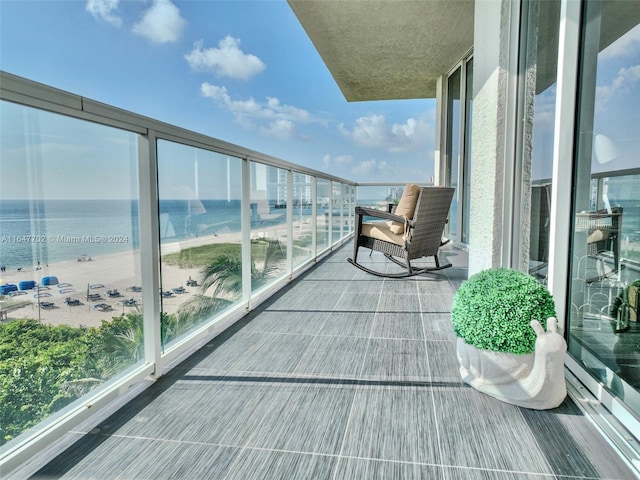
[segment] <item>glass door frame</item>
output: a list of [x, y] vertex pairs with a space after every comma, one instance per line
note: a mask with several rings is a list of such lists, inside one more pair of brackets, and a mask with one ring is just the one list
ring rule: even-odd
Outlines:
[[[563, 0], [561, 6], [558, 57], [557, 89], [554, 140], [550, 222], [549, 268], [548, 287], [554, 297], [560, 327], [564, 330], [565, 338], [568, 334], [568, 312], [571, 306], [570, 293], [573, 219], [573, 207], [574, 170], [577, 160], [577, 114], [579, 110], [580, 55], [583, 48], [583, 3], [569, 0]], [[565, 363], [567, 370], [568, 390], [574, 400], [636, 469], [640, 466], [640, 447], [638, 443], [640, 436], [640, 423], [624, 404], [623, 400], [612, 394], [573, 357], [567, 353]], [[636, 438], [631, 438], [624, 428], [631, 432]], [[564, 189], [555, 187], [564, 184]]]
[[[468, 222], [470, 198], [468, 185], [470, 180], [469, 173], [471, 145], [471, 112], [468, 111], [472, 98], [468, 91], [468, 73], [473, 71], [473, 51], [469, 50], [463, 57], [447, 74], [440, 79], [439, 111], [438, 115], [440, 127], [438, 137], [440, 154], [439, 158], [436, 162], [435, 177], [435, 185], [455, 186], [457, 207], [454, 211], [455, 217], [452, 221], [456, 226], [456, 230], [452, 233], [448, 224], [445, 230], [445, 236], [449, 237], [455, 245], [465, 249], [468, 245], [469, 222]], [[455, 143], [452, 138], [453, 130], [449, 128], [449, 115], [453, 112], [449, 111], [449, 80], [459, 72], [460, 76], [459, 93], [459, 117], [456, 122], [458, 137]], [[457, 158], [453, 159], [453, 154], [457, 149]], [[456, 178], [451, 177], [455, 172]]]

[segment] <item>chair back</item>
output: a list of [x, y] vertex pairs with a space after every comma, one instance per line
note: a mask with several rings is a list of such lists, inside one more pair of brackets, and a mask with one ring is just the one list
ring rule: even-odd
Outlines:
[[450, 206], [455, 190], [454, 188], [446, 187], [422, 187], [413, 218], [415, 225], [413, 229], [408, 250], [410, 260], [426, 256], [436, 255], [441, 244], [443, 231], [447, 222]]

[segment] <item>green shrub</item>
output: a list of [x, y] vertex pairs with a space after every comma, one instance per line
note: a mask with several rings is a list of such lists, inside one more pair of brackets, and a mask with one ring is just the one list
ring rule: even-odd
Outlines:
[[556, 317], [555, 308], [552, 296], [546, 288], [530, 275], [514, 270], [502, 268], [483, 270], [470, 277], [458, 290], [454, 297], [451, 313], [453, 327], [456, 335], [467, 343], [479, 349], [518, 354], [528, 354], [534, 351], [536, 336], [530, 324], [530, 320], [537, 319], [546, 329], [546, 320], [550, 317]]

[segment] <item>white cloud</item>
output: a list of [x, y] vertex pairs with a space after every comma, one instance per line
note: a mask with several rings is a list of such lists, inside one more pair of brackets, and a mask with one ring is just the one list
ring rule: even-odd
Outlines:
[[322, 160], [324, 168], [328, 168], [333, 165], [343, 166], [344, 165], [349, 165], [353, 160], [353, 156], [346, 154], [337, 156], [334, 158], [327, 154], [328, 155], [324, 155]]
[[193, 70], [200, 71], [209, 71], [220, 77], [228, 77], [238, 79], [247, 79], [262, 72], [266, 67], [264, 63], [256, 56], [251, 54], [246, 54], [239, 48], [240, 40], [227, 35], [224, 39], [220, 40], [217, 48], [203, 48], [203, 41], [195, 42], [193, 50], [188, 54], [184, 56]]
[[260, 127], [260, 130], [263, 134], [274, 137], [284, 139], [292, 138], [296, 136], [296, 126], [292, 121], [284, 119], [277, 119], [265, 126]]
[[169, 0], [153, 0], [151, 7], [144, 13], [141, 20], [133, 26], [132, 32], [147, 38], [153, 43], [165, 43], [176, 42], [180, 37], [187, 23], [181, 16], [178, 8]]
[[117, 27], [122, 26], [122, 19], [114, 13], [118, 9], [120, 0], [87, 0], [85, 9], [96, 18], [100, 18]]
[[356, 121], [354, 127], [350, 130], [342, 123], [338, 125], [338, 129], [345, 137], [349, 138], [360, 146], [371, 148], [381, 148], [393, 152], [413, 150], [424, 147], [427, 141], [433, 134], [433, 130], [425, 120], [410, 118], [403, 124], [388, 125], [384, 116], [375, 114], [364, 117], [360, 117]]
[[297, 126], [301, 124], [324, 123], [315, 118], [307, 111], [290, 105], [282, 104], [276, 97], [267, 97], [265, 102], [260, 103], [252, 98], [245, 100], [233, 100], [225, 87], [213, 85], [206, 82], [201, 85], [201, 93], [204, 97], [213, 99], [218, 104], [226, 109], [233, 115], [236, 122], [248, 129], [256, 129], [265, 134], [279, 138], [291, 138], [298, 135]]
[[616, 76], [609, 85], [605, 85], [596, 87], [596, 97], [599, 109], [603, 107], [615, 96], [621, 96], [629, 94], [631, 86], [640, 80], [640, 64], [626, 68], [621, 68]]
[[352, 169], [352, 173], [359, 176], [363, 177], [370, 176], [380, 178], [379, 175], [386, 172], [389, 167], [388, 163], [384, 161], [379, 161], [375, 159], [371, 159], [359, 162], [357, 166]]

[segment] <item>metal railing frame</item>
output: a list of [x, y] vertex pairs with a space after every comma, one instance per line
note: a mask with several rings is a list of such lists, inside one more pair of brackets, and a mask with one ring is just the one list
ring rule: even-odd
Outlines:
[[[9, 472], [34, 456], [102, 408], [110, 404], [146, 378], [156, 379], [187, 355], [243, 317], [255, 307], [349, 238], [352, 233], [341, 228], [340, 238], [334, 243], [330, 207], [329, 214], [328, 247], [319, 248], [315, 244], [317, 237], [317, 179], [329, 180], [329, 191], [331, 196], [336, 183], [344, 192], [344, 184], [356, 189], [356, 183], [211, 137], [120, 109], [32, 81], [0, 70], [0, 100], [123, 130], [137, 134], [138, 148], [140, 255], [141, 269], [144, 333], [144, 360], [121, 373], [0, 448], [0, 471]], [[242, 161], [242, 208], [241, 212], [243, 283], [242, 301], [229, 310], [212, 318], [171, 344], [167, 351], [162, 350], [160, 331], [160, 240], [158, 224], [157, 140], [165, 140], [237, 158]], [[249, 202], [251, 161], [287, 170], [287, 273], [259, 291], [251, 292], [250, 270], [251, 252], [250, 245], [251, 223]], [[311, 187], [314, 195], [312, 210], [314, 225], [310, 258], [295, 267], [292, 260], [293, 245], [292, 210], [293, 173], [304, 174], [312, 178]]]

